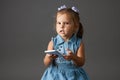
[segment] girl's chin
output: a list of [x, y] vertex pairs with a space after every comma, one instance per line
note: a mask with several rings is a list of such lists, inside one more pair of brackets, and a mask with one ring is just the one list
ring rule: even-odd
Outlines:
[[60, 34], [60, 36], [65, 38], [66, 37], [68, 36], [64, 34]]
[[63, 34], [58, 34], [62, 37], [65, 37], [67, 35]]

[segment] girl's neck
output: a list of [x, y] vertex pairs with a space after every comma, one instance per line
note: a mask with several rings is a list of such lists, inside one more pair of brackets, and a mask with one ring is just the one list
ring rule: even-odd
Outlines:
[[74, 34], [72, 36], [68, 37], [62, 37], [65, 42], [69, 41], [70, 39]]
[[69, 41], [70, 38], [62, 37], [65, 42]]

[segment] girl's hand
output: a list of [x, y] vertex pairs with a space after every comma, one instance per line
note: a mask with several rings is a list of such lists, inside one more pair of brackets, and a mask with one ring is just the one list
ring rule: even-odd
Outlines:
[[67, 50], [67, 55], [62, 56], [64, 57], [64, 59], [68, 60], [72, 60], [72, 59], [74, 55], [72, 51], [68, 49]]
[[51, 54], [45, 54], [52, 60], [58, 57], [57, 55]]

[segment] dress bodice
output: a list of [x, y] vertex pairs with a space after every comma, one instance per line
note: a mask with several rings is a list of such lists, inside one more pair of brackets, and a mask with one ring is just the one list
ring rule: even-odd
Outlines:
[[[63, 55], [67, 55], [67, 50], [66, 52], [67, 49], [71, 50], [75, 55], [79, 47], [81, 42], [81, 38], [77, 38], [76, 35], [74, 35], [70, 38], [71, 39], [66, 42], [64, 41], [60, 35], [55, 36], [57, 37], [52, 38], [53, 43], [54, 45], [54, 49], [58, 51]], [[55, 61], [58, 63], [70, 63], [73, 61], [67, 61], [62, 57], [58, 57], [58, 59], [57, 57]]]

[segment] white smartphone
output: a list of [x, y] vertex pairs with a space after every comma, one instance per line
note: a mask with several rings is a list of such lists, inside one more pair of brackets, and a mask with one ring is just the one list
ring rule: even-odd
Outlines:
[[59, 56], [63, 56], [61, 53], [56, 50], [45, 50], [44, 52], [48, 54], [54, 54]]

